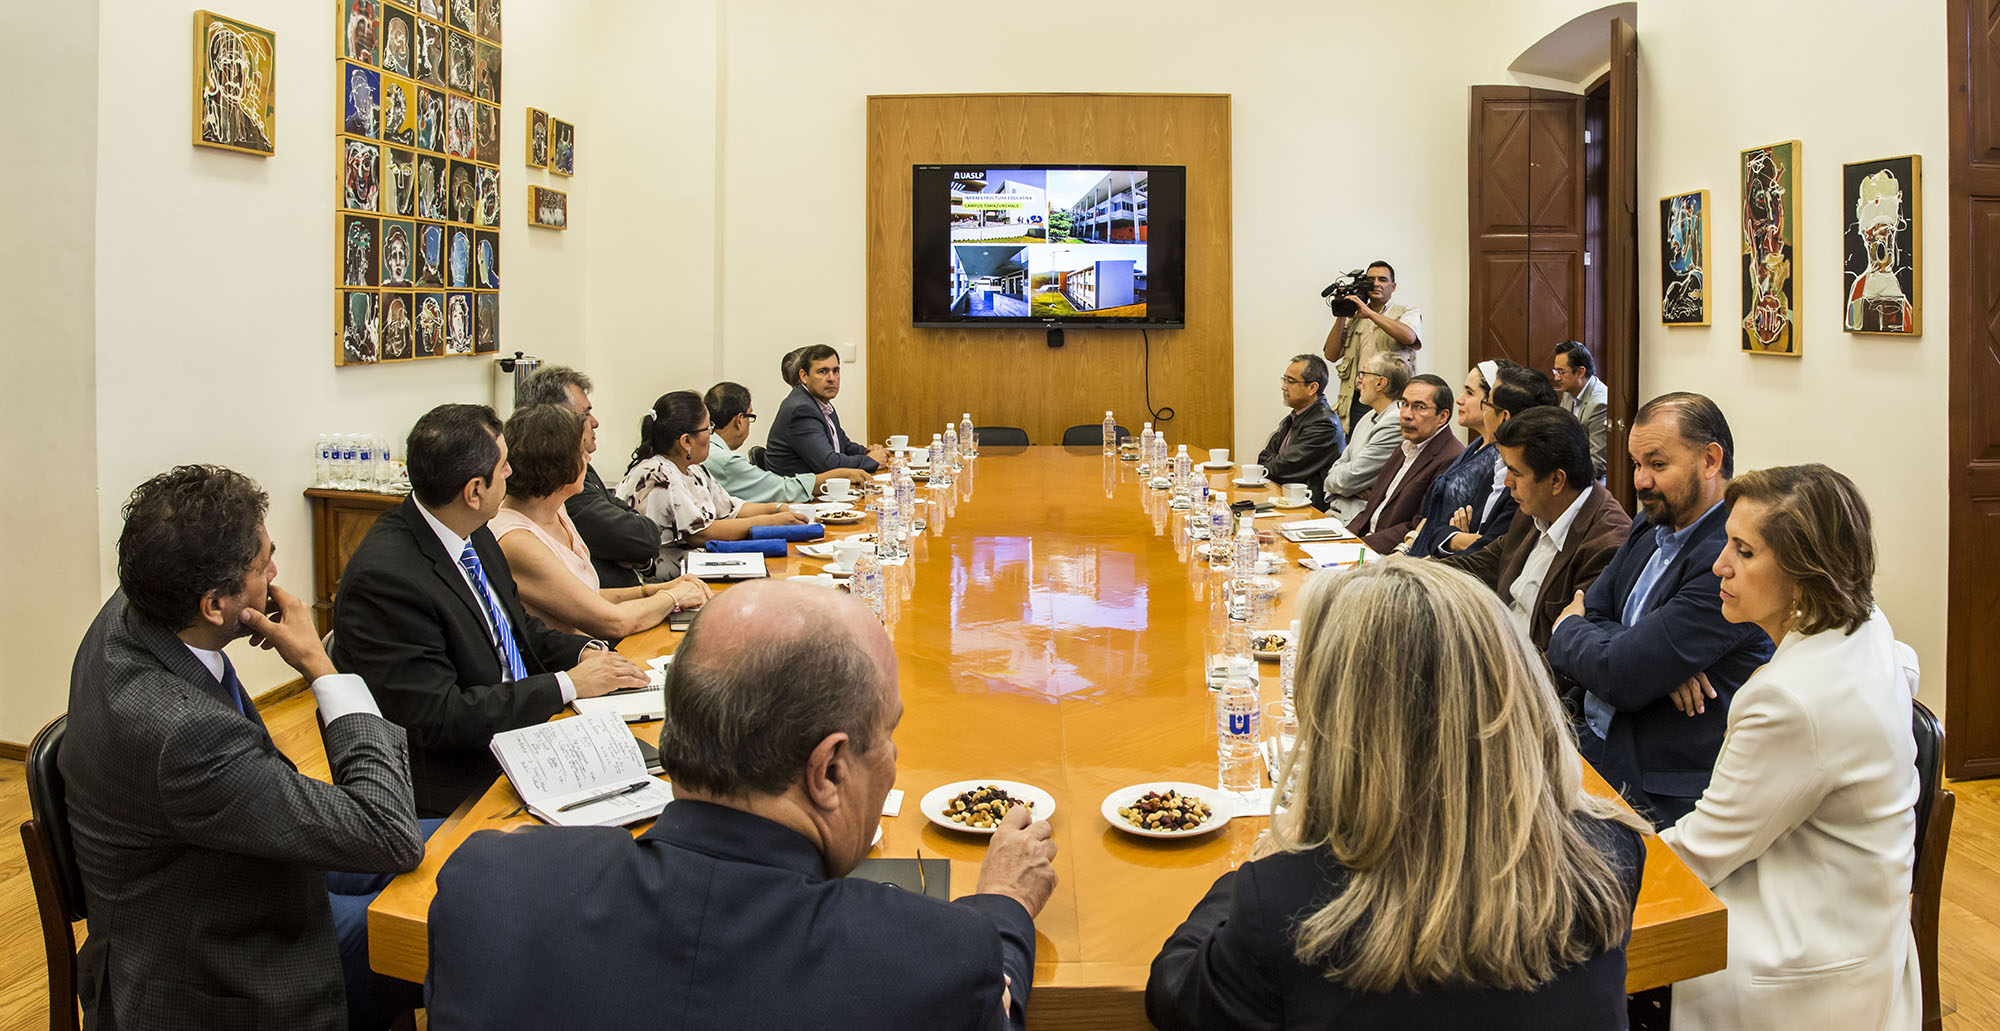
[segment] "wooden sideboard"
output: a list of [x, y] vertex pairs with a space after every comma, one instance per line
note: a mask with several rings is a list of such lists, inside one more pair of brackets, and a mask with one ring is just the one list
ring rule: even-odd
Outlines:
[[330, 631], [334, 599], [344, 567], [376, 519], [383, 513], [400, 505], [405, 495], [361, 491], [312, 488], [304, 492], [312, 511], [314, 584], [313, 612], [316, 626], [322, 635]]

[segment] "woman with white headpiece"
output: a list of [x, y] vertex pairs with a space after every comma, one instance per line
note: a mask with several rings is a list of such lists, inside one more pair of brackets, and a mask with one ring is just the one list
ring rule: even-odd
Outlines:
[[1421, 520], [1407, 542], [1407, 552], [1415, 557], [1468, 553], [1483, 548], [1508, 532], [1517, 504], [1505, 486], [1505, 469], [1493, 440], [1494, 431], [1511, 416], [1531, 407], [1556, 404], [1558, 399], [1546, 375], [1505, 359], [1484, 361], [1468, 372], [1457, 402], [1457, 424], [1480, 435], [1478, 445], [1469, 447], [1431, 483], [1423, 503]]

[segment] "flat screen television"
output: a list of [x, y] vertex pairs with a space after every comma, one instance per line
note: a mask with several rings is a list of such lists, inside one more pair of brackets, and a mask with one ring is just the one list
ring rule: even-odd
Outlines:
[[919, 327], [1077, 327], [1182, 328], [1184, 324], [1186, 166], [1082, 165], [928, 164], [913, 166], [913, 323]]

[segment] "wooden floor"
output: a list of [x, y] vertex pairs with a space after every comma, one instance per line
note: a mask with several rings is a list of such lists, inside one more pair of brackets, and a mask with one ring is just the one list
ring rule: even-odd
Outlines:
[[[1957, 808], [1945, 878], [1941, 922], [1941, 982], [1946, 1031], [1978, 1031], [2000, 1027], [2000, 779], [1950, 784], [1957, 793]], [[45, 961], [34, 897], [17, 828], [29, 815], [22, 762], [0, 761], [0, 823], [10, 829], [0, 850], [0, 1031], [29, 1031], [47, 1026]], [[271, 707], [264, 714], [279, 746], [308, 774], [324, 778], [328, 775], [314, 720], [312, 696], [305, 693]]]

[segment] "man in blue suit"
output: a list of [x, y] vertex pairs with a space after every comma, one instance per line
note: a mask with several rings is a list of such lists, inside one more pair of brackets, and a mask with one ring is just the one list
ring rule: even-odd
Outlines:
[[1733, 437], [1715, 402], [1697, 393], [1669, 393], [1644, 404], [1628, 437], [1635, 491], [1643, 509], [1628, 538], [1587, 594], [1580, 591], [1552, 629], [1547, 654], [1553, 670], [1575, 686], [1568, 699], [1580, 707], [1579, 750], [1635, 808], [1663, 829], [1691, 810], [1708, 783], [1726, 727], [1727, 707], [1735, 689], [1772, 655], [1773, 643], [1755, 625], [1729, 623], [1720, 612], [1720, 581], [1711, 568], [1727, 541], [1725, 491], [1733, 469]]
[[973, 894], [948, 902], [849, 874], [868, 851], [896, 772], [895, 728], [902, 714], [893, 647], [878, 622], [858, 600], [802, 584], [752, 582], [722, 593], [703, 610], [669, 668], [660, 753], [677, 798], [637, 840], [622, 828], [541, 828], [474, 834], [441, 869], [429, 920], [428, 1013], [432, 1029], [639, 1028], [998, 1028], [1021, 1025], [1031, 985], [1036, 938], [1033, 920], [1056, 885], [1049, 825], [1016, 807], [991, 838]]
[[860, 468], [872, 474], [888, 464], [888, 453], [882, 446], [857, 443], [846, 435], [832, 403], [839, 393], [841, 372], [839, 354], [829, 345], [819, 344], [805, 348], [798, 354], [797, 380], [789, 396], [781, 403], [766, 442], [766, 461], [770, 471], [782, 476], [822, 473], [841, 468]]

